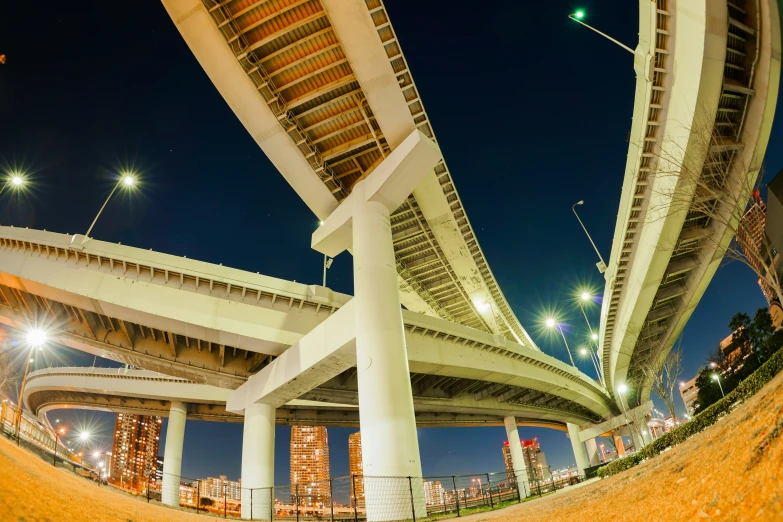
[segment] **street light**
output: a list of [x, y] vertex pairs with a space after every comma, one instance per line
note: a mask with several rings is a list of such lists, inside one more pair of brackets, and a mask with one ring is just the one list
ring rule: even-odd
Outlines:
[[621, 404], [627, 423], [630, 425], [630, 423], [625, 406], [623, 399], [623, 395], [629, 390], [625, 384], [620, 384], [617, 388]]
[[547, 318], [545, 323], [548, 328], [552, 328], [557, 327], [560, 332], [562, 337], [570, 359], [572, 366], [576, 367], [569, 347], [563, 332], [561, 324], [554, 319], [550, 317], [551, 318]]
[[323, 287], [326, 287], [326, 279], [327, 271], [331, 266], [333, 262], [334, 258], [330, 258], [325, 254], [324, 253], [323, 270]]
[[568, 16], [570, 19], [588, 28], [604, 37], [631, 53], [635, 54], [634, 50], [615, 39], [587, 24], [582, 21], [586, 15], [584, 10], [580, 9], [569, 15]]
[[722, 396], [723, 397], [725, 397], [725, 395], [721, 385], [719, 376], [717, 374], [713, 373], [711, 377], [711, 379], [717, 382], [719, 386]]
[[48, 334], [43, 330], [37, 327], [33, 327], [25, 333], [25, 339], [26, 343], [29, 347], [29, 356], [24, 375], [20, 386], [19, 395], [19, 403], [17, 409], [15, 422], [16, 428], [17, 445], [20, 445], [20, 433], [22, 413], [22, 405], [25, 387], [30, 367], [30, 364], [34, 362], [32, 355], [37, 347], [40, 350], [48, 339]]
[[130, 190], [135, 187], [137, 183], [137, 179], [134, 174], [125, 172], [127, 173], [122, 174], [100, 209], [86, 233], [82, 241], [82, 245], [88, 239], [91, 232], [101, 214], [109, 201], [117, 189], [122, 186]]
[[599, 370], [597, 359], [594, 355], [591, 349], [583, 347], [580, 347], [579, 353], [583, 356], [589, 355], [590, 359], [594, 366], [594, 368], [599, 379], [603, 382], [601, 373]]
[[[64, 427], [56, 430], [55, 431], [55, 444], [53, 462], [53, 464], [56, 468], [56, 461], [58, 450], [59, 437], [65, 434], [66, 430]], [[59, 419], [55, 421], [57, 422], [55, 423], [59, 423]]]
[[600, 273], [605, 273], [607, 266], [604, 261], [592, 238], [586, 228], [575, 209], [576, 205], [583, 205], [585, 201], [581, 200], [572, 205], [572, 210], [592, 245], [598, 256], [600, 261], [596, 265]]
[[26, 180], [22, 175], [18, 173], [14, 173], [9, 176], [6, 180], [2, 187], [0, 187], [0, 195], [8, 188], [16, 189], [20, 189], [24, 185]]
[[579, 305], [586, 323], [588, 329], [591, 333], [591, 338], [595, 347], [595, 352], [590, 349], [590, 355], [596, 370], [597, 375], [601, 383], [606, 386], [602, 372], [600, 370], [600, 362], [598, 358], [598, 335], [594, 333], [584, 307], [585, 304], [591, 302], [593, 297], [589, 291], [582, 291], [579, 298]]

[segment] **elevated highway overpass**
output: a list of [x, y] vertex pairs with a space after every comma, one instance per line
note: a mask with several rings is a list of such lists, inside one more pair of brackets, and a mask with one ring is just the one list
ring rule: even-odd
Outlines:
[[[56, 233], [0, 226], [0, 322], [21, 330], [37, 324], [51, 330], [58, 342], [79, 350], [218, 390], [233, 390], [350, 302], [351, 297], [319, 286], [310, 286], [151, 251], [92, 240], [72, 249], [72, 237]], [[496, 335], [410, 311], [403, 311], [411, 380], [417, 415], [421, 424], [434, 423], [430, 415], [444, 415], [436, 422], [445, 425], [450, 418], [469, 425], [471, 415], [478, 415], [477, 423], [499, 422], [513, 412], [521, 423], [544, 423], [562, 428], [567, 421], [581, 424], [611, 417], [616, 411], [608, 395], [595, 380], [551, 356]], [[352, 367], [296, 398], [354, 405], [358, 404], [356, 368]]]
[[[162, 0], [165, 7], [191, 51], [234, 113], [286, 180], [319, 219], [324, 221], [350, 193], [359, 181], [367, 177], [416, 128], [432, 140], [436, 138], [382, 0], [303, 0], [276, 2], [261, 0]], [[394, 252], [402, 303], [410, 310], [500, 335], [525, 347], [537, 349], [510, 308], [487, 263], [455, 187], [445, 160], [441, 160], [391, 216]]]
[[733, 229], [726, 224], [741, 217], [757, 179], [768, 142], [777, 99], [781, 64], [780, 15], [775, 0], [702, 0], [685, 2], [640, 0], [640, 36], [634, 63], [637, 78], [632, 127], [621, 199], [606, 278], [600, 328], [600, 343], [605, 381], [612, 394], [620, 384], [627, 384], [629, 407], [648, 402], [651, 384], [643, 369], [667, 356], [722, 261], [726, 247], [733, 240]]
[[[231, 390], [193, 382], [152, 371], [126, 368], [60, 367], [31, 372], [23, 397], [26, 407], [43, 422], [48, 422], [46, 412], [61, 409], [80, 409], [168, 417], [172, 401], [185, 403], [187, 419], [217, 422], [243, 422], [243, 416], [226, 410], [226, 403]], [[451, 403], [423, 398], [414, 400], [420, 410], [416, 420], [419, 427], [488, 426], [503, 425], [502, 417], [509, 412], [520, 417], [520, 425], [542, 427], [565, 431], [565, 423], [560, 420], [526, 418], [524, 408], [504, 407], [491, 399], [472, 404], [465, 401]], [[358, 405], [354, 397], [346, 394], [347, 403], [332, 403], [321, 400], [293, 400], [276, 410], [277, 425], [290, 425], [359, 426]]]

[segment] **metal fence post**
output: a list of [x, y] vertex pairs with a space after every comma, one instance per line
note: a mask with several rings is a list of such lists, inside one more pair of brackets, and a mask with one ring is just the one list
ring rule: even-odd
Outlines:
[[333, 488], [333, 480], [330, 476], [329, 483], [329, 488], [330, 510], [330, 518], [331, 522], [334, 522], [334, 509]]
[[413, 493], [412, 482], [412, 477], [408, 475], [408, 478], [410, 493], [412, 512], [412, 518], [413, 522], [416, 522], [415, 505]]
[[355, 475], [353, 473], [351, 476], [351, 483], [353, 500], [354, 516], [354, 522], [358, 522], [357, 500], [356, 495], [355, 479]]
[[488, 481], [488, 492], [490, 503], [491, 508], [494, 509], [494, 502], [492, 497], [491, 484], [489, 473], [485, 473]]
[[224, 485], [224, 519], [227, 518], [227, 486]]
[[455, 478], [454, 474], [453, 476], [452, 474], [452, 482], [455, 499], [457, 515], [458, 517], [462, 516], [460, 514], [459, 493], [456, 487]]

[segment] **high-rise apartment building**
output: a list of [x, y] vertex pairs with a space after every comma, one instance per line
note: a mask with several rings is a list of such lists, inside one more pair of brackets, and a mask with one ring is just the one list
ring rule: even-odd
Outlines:
[[681, 384], [679, 387], [679, 391], [688, 415], [692, 416], [696, 407], [696, 404], [699, 388], [695, 385], [697, 377], [695, 377], [690, 380]]
[[209, 477], [199, 480], [200, 496], [205, 497], [209, 497], [215, 499], [223, 499], [241, 501], [241, 481], [229, 481], [225, 475], [220, 475], [219, 478]]
[[444, 504], [445, 498], [445, 489], [440, 481], [426, 481], [423, 483], [424, 495], [426, 505], [440, 505]]
[[[783, 249], [783, 168], [767, 185], [767, 215], [765, 231], [771, 250], [771, 255], [778, 279], [783, 281], [783, 257], [780, 253]], [[774, 298], [769, 307], [773, 325], [777, 328], [783, 327], [783, 303]]]
[[[769, 252], [764, 240], [767, 214], [766, 206], [760, 196], [758, 190], [753, 192], [754, 202], [743, 216], [737, 231], [737, 241], [749, 263], [757, 274], [764, 274], [768, 269], [775, 270], [773, 259], [777, 256], [777, 251]], [[758, 283], [770, 307], [777, 300], [777, 296], [771, 285], [764, 279], [760, 277]]]
[[364, 482], [362, 460], [362, 454], [361, 433], [357, 432], [350, 435], [348, 439], [349, 452], [349, 473], [353, 479], [351, 497], [351, 505], [355, 505], [359, 508], [365, 508]]
[[327, 428], [322, 426], [294, 426], [291, 431], [290, 454], [290, 475], [292, 491], [292, 496], [298, 495], [299, 505], [316, 507], [328, 505], [329, 497], [329, 489], [330, 467]]
[[[544, 452], [540, 450], [540, 446], [536, 439], [521, 441], [526, 470], [530, 480], [547, 480], [550, 476], [549, 470]], [[515, 475], [513, 464], [511, 457], [510, 444], [507, 440], [503, 447], [503, 453], [504, 461], [509, 482], [512, 482]]]
[[157, 416], [149, 416], [119, 413], [116, 420], [112, 449], [111, 466], [109, 480], [113, 483], [139, 491], [144, 490], [147, 486], [148, 480], [153, 488], [156, 481], [157, 463], [162, 418]]

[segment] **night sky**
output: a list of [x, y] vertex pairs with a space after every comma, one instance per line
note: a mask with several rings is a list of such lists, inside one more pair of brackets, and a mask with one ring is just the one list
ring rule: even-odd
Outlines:
[[[0, 224], [84, 234], [121, 169], [139, 171], [144, 189], [132, 198], [113, 199], [92, 233], [94, 237], [312, 284], [320, 284], [322, 256], [308, 247], [318, 222], [246, 132], [197, 63], [159, 2], [7, 2], [0, 17], [0, 53], [7, 54], [7, 64], [0, 66], [0, 168], [25, 170], [35, 188], [20, 199], [5, 196], [0, 204]], [[597, 258], [570, 209], [573, 202], [586, 200], [579, 212], [608, 262], [627, 153], [635, 80], [631, 55], [565, 17], [577, 7], [586, 7], [587, 21], [633, 47], [637, 43], [638, 3], [620, 0], [587, 3], [496, 1], [477, 18], [475, 9], [461, 9], [449, 0], [410, 2], [387, 0], [386, 5], [462, 200], [493, 272], [522, 323], [543, 351], [567, 361], [562, 341], [539, 329], [544, 310], [558, 310], [574, 336], [584, 328], [572, 301], [575, 291], [586, 284], [602, 292], [603, 280], [595, 268]], [[729, 332], [727, 322], [736, 311], [751, 313], [766, 304], [750, 270], [735, 262], [720, 269], [684, 331], [685, 379], [695, 375], [711, 349]], [[424, 475], [502, 471], [503, 427], [419, 429]], [[194, 478], [224, 474], [235, 480], [240, 472], [241, 425], [188, 421], [182, 475]], [[574, 458], [564, 433], [545, 429], [520, 429], [522, 438], [538, 437], [552, 467], [572, 466]], [[101, 426], [98, 448], [110, 449], [114, 415], [90, 412], [68, 412], [60, 417], [71, 425]], [[332, 476], [348, 474], [347, 437], [352, 429], [329, 428]], [[342, 253], [329, 271], [328, 286], [352, 294], [351, 257]], [[767, 180], [783, 166], [783, 124], [775, 125], [765, 163]], [[277, 429], [276, 483], [288, 483], [289, 427]], [[94, 357], [51, 346], [53, 364], [90, 365]], [[594, 375], [588, 361], [582, 361], [581, 370]], [[596, 325], [599, 311], [596, 305], [590, 319]]]

